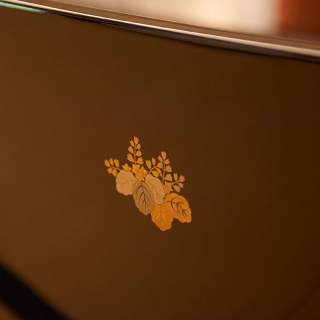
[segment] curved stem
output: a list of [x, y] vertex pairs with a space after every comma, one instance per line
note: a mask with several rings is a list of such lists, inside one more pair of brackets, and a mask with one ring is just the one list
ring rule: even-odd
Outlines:
[[163, 173], [162, 184], [164, 185], [165, 171], [166, 168], [165, 161], [161, 162], [163, 163]]
[[172, 182], [172, 185], [177, 184], [181, 182], [182, 181], [178, 180], [174, 182]]
[[157, 165], [154, 166], [154, 167], [150, 169], [148, 173], [152, 172], [156, 167], [157, 169]]
[[134, 163], [136, 164], [137, 163], [136, 160], [136, 145], [134, 142]]

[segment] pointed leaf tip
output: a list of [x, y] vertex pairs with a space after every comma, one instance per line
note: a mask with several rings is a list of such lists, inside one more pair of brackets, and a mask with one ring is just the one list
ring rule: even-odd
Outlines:
[[127, 158], [130, 162], [134, 162], [134, 160], [133, 156], [129, 153], [127, 156]]

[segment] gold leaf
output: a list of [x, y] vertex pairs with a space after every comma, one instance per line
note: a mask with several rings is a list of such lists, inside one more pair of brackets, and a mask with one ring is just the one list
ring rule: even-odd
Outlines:
[[170, 194], [170, 193], [172, 190], [172, 184], [167, 182], [166, 180], [165, 182], [164, 189], [166, 193], [166, 194]]
[[137, 180], [131, 172], [129, 172], [121, 170], [118, 174], [116, 178], [116, 188], [119, 193], [126, 195], [131, 195], [133, 192], [133, 187]]
[[171, 207], [173, 211], [173, 214], [174, 218], [178, 219], [181, 223], [187, 222], [187, 223], [191, 222], [191, 210], [187, 201], [185, 198], [175, 193], [171, 193], [170, 195], [167, 195], [164, 202], [170, 204]]
[[139, 181], [143, 181], [145, 176], [146, 176], [148, 172], [145, 170], [143, 166], [136, 172], [136, 177]]
[[134, 162], [134, 158], [133, 157], [131, 154], [128, 154], [127, 157], [128, 160], [132, 162]]
[[157, 171], [153, 171], [151, 172], [155, 177], [159, 177], [159, 173]]
[[137, 173], [140, 167], [140, 165], [133, 164], [132, 168], [132, 172], [135, 173]]
[[133, 197], [135, 201], [135, 203], [140, 212], [141, 212], [146, 215], [152, 212], [155, 205], [153, 195], [149, 187], [146, 182], [145, 182], [140, 181], [136, 182], [133, 188]]
[[166, 153], [162, 150], [160, 156], [158, 156], [159, 164], [155, 157], [145, 161], [146, 170], [143, 166], [144, 161], [142, 157], [141, 146], [137, 137], [130, 141], [128, 149], [127, 159], [132, 163], [132, 169], [127, 163], [122, 166], [123, 170], [120, 170], [119, 160], [110, 158], [104, 162], [107, 167], [107, 171], [115, 177], [117, 191], [125, 195], [133, 194], [135, 204], [139, 210], [146, 215], [151, 213], [152, 221], [163, 231], [170, 229], [174, 217], [181, 222], [191, 222], [191, 210], [187, 201], [185, 198], [177, 194], [184, 186], [182, 182], [185, 181], [185, 177], [181, 174], [178, 180], [178, 175], [175, 173], [169, 174], [173, 171]]
[[131, 167], [129, 166], [127, 165], [129, 164], [126, 164], [122, 166], [124, 170], [128, 172], [131, 171]]
[[149, 187], [154, 197], [154, 202], [158, 204], [162, 204], [164, 200], [165, 194], [165, 192], [162, 184], [159, 179], [158, 179], [154, 177], [150, 174], [147, 174], [145, 178], [145, 181]]
[[159, 228], [162, 232], [163, 231], [170, 229], [173, 219], [173, 211], [168, 204], [165, 203], [161, 205], [156, 204], [151, 214], [152, 220]]

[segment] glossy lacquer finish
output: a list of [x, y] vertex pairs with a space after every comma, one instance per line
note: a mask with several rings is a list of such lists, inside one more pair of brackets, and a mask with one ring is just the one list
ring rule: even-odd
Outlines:
[[[270, 5], [281, 0], [266, 1], [262, 0], [255, 5], [249, 6], [251, 0], [247, 0], [247, 4], [239, 2], [236, 8], [244, 10], [237, 10], [238, 14], [232, 16], [232, 2], [227, 6], [222, 6], [222, 12], [215, 10], [206, 12], [215, 12], [216, 19], [208, 19], [216, 23], [202, 23], [203, 15], [198, 16], [200, 20], [188, 18], [184, 19], [178, 14], [160, 15], [150, 7], [150, 14], [139, 7], [139, 1], [131, 6], [122, 8], [115, 4], [127, 3], [126, 1], [104, 2], [97, 0], [98, 3], [82, 1], [60, 2], [48, 0], [23, 1], [17, 0], [6, 0], [1, 2], [5, 6], [13, 6], [17, 8], [37, 11], [43, 13], [48, 13], [101, 23], [140, 32], [209, 45], [236, 50], [295, 58], [313, 61], [319, 61], [320, 53], [320, 38], [315, 28], [305, 31], [304, 26], [297, 23], [291, 28], [292, 15], [295, 11], [286, 12], [286, 4]], [[269, 11], [279, 19], [270, 19], [265, 17], [268, 11], [262, 10], [264, 5], [270, 6]], [[224, 18], [234, 16], [235, 22], [230, 25], [222, 23]], [[179, 9], [180, 0], [170, 3], [170, 8], [175, 6]], [[219, 8], [220, 0], [214, 0], [215, 9]], [[197, 5], [206, 10], [206, 2], [202, 7], [198, 1]], [[184, 6], [180, 13], [189, 12]], [[194, 10], [190, 9], [190, 14], [194, 15]], [[259, 27], [260, 23], [266, 26]], [[317, 26], [317, 21], [312, 25]], [[277, 13], [272, 13], [275, 9]], [[153, 4], [158, 3], [154, 0]], [[302, 28], [300, 32], [299, 25]]]
[[[1, 208], [0, 239], [0, 256], [9, 268], [23, 279], [53, 307], [73, 319], [316, 319], [319, 315], [320, 226], [319, 167], [320, 159], [319, 64], [275, 55], [250, 53], [168, 37], [65, 17], [0, 7], [0, 85], [0, 166], [1, 170], [0, 197]], [[175, 173], [184, 177], [183, 188], [172, 191], [188, 201], [192, 219], [183, 223], [174, 217], [170, 228], [159, 220], [160, 212], [149, 213], [151, 207], [142, 212], [134, 197], [117, 187], [117, 177], [109, 174], [110, 157], [114, 167], [129, 173], [142, 184], [146, 182], [149, 161], [164, 162], [169, 158], [173, 182]], [[130, 140], [133, 140], [139, 168], [131, 160]], [[155, 205], [162, 200], [152, 193]]]

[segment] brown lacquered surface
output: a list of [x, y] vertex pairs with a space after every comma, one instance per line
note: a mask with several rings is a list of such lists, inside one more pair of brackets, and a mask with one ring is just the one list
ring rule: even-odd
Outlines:
[[0, 304], [0, 319], [5, 320], [17, 320], [20, 319], [8, 309], [7, 306], [1, 303]]
[[[318, 297], [320, 257], [319, 181], [320, 167], [319, 125], [320, 117], [319, 64], [223, 50], [116, 29], [106, 26], [53, 16], [0, 8], [0, 67], [0, 163], [1, 173], [0, 194], [1, 212], [0, 235], [0, 257], [50, 302], [76, 319], [286, 319], [306, 313], [317, 320], [319, 312], [313, 299]], [[145, 216], [135, 208], [133, 199], [119, 194], [104, 164], [104, 159], [114, 157], [126, 162], [124, 152], [134, 135], [139, 136], [146, 159], [165, 150], [174, 167], [187, 177], [183, 193], [192, 208], [192, 223], [183, 225], [175, 220], [170, 230], [162, 232], [152, 222], [150, 216]]]

